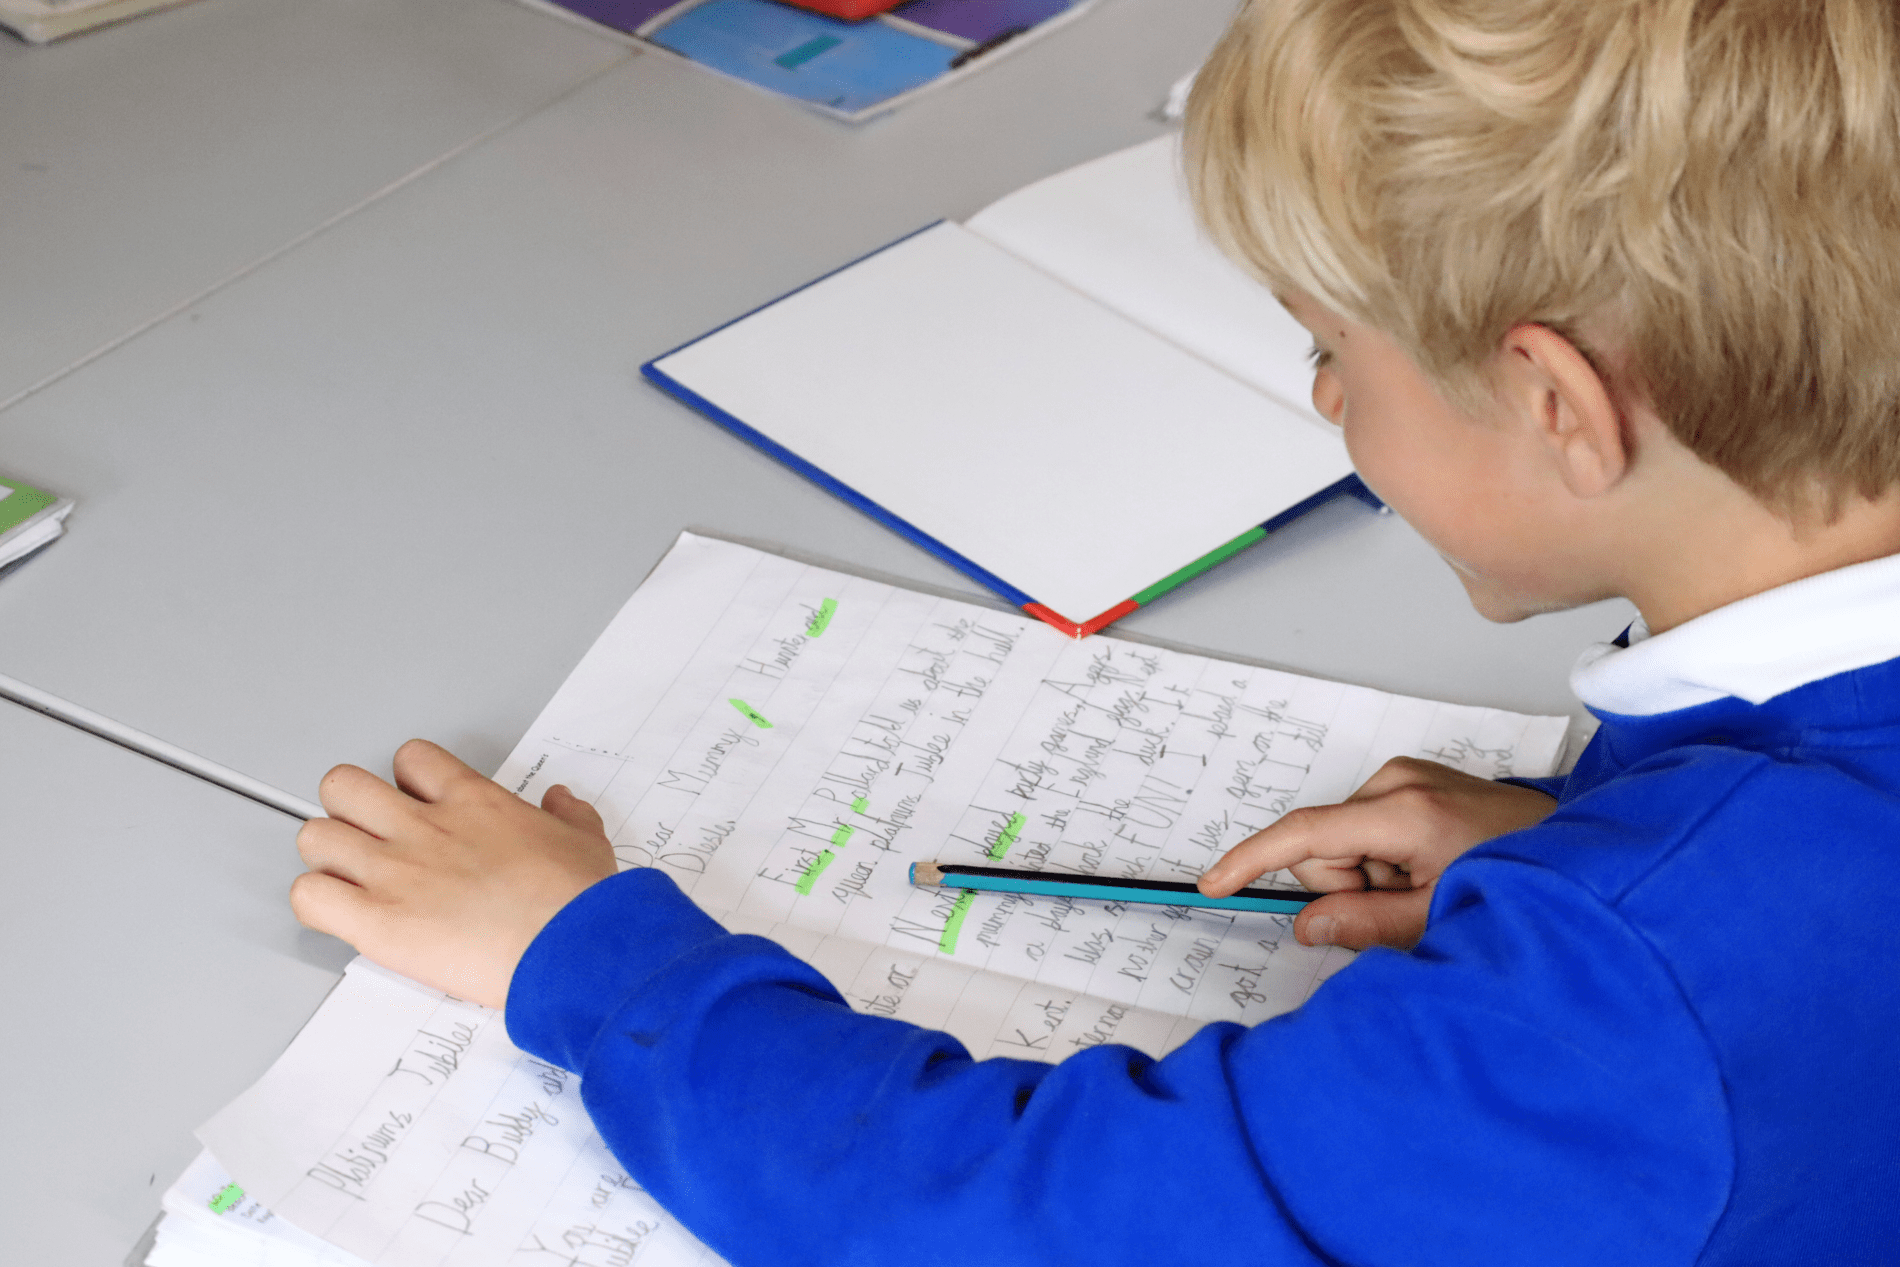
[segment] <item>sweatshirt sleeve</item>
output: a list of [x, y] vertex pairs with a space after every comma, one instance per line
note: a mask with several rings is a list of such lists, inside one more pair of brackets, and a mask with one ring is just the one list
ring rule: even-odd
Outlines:
[[1691, 1263], [1725, 1203], [1732, 1152], [1718, 1071], [1669, 974], [1616, 914], [1550, 870], [1507, 860], [1469, 859], [1441, 880], [1432, 931], [1415, 953], [1366, 952], [1297, 1011], [1253, 1028], [1213, 1023], [1161, 1061], [1119, 1045], [1090, 1048], [1056, 1065], [1006, 1059], [974, 1061], [954, 1038], [886, 1018], [856, 1014], [815, 970], [763, 938], [725, 934], [658, 871], [627, 871], [588, 890], [555, 918], [528, 951], [513, 980], [506, 1020], [518, 1046], [579, 1073], [583, 1100], [611, 1150], [661, 1203], [736, 1267], [758, 1264], [1276, 1264]]
[[1555, 799], [1560, 799], [1568, 780], [1568, 774], [1542, 777], [1510, 776], [1498, 778], [1496, 782], [1528, 788], [1542, 793]]

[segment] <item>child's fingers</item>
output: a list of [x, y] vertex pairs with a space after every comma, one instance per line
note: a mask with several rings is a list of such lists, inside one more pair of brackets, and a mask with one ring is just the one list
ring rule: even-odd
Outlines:
[[294, 915], [305, 927], [335, 936], [357, 946], [367, 897], [362, 889], [336, 876], [312, 870], [296, 878], [290, 889], [290, 904]]
[[1310, 904], [1295, 920], [1294, 933], [1302, 943], [1310, 945], [1336, 944], [1358, 951], [1377, 944], [1410, 950], [1425, 932], [1431, 896], [1430, 886], [1402, 892], [1385, 890], [1333, 893]]
[[1388, 797], [1292, 810], [1270, 826], [1234, 847], [1202, 876], [1199, 888], [1210, 896], [1227, 896], [1261, 875], [1313, 859], [1351, 860], [1355, 868], [1366, 854], [1378, 851], [1397, 858], [1416, 832], [1410, 820]]
[[301, 860], [314, 871], [326, 873], [356, 886], [367, 885], [382, 857], [383, 843], [359, 829], [334, 818], [309, 819], [297, 832], [296, 843]]
[[1410, 891], [1414, 886], [1414, 879], [1409, 871], [1369, 857], [1348, 859], [1310, 859], [1287, 868], [1293, 878], [1309, 891], [1325, 893], [1371, 890]]
[[1413, 879], [1408, 869], [1369, 856], [1363, 860], [1359, 868], [1365, 878], [1365, 887], [1370, 889], [1406, 891], [1414, 887]]
[[1389, 759], [1347, 799], [1351, 800], [1366, 799], [1384, 795], [1401, 788], [1427, 786], [1449, 775], [1454, 779], [1473, 778], [1441, 763], [1418, 758], [1401, 756]]
[[396, 785], [409, 795], [427, 803], [439, 803], [451, 795], [456, 785], [473, 780], [484, 783], [489, 781], [445, 749], [429, 741], [420, 738], [407, 741], [395, 753], [392, 764]]
[[566, 823], [589, 833], [605, 836], [604, 821], [594, 807], [574, 794], [564, 785], [557, 784], [550, 787], [542, 798], [541, 808]]
[[379, 839], [389, 839], [398, 834], [414, 816], [414, 802], [388, 783], [360, 767], [344, 764], [331, 769], [319, 783], [319, 799], [332, 818], [349, 824]]
[[1366, 874], [1353, 858], [1339, 860], [1311, 859], [1295, 864], [1288, 868], [1293, 878], [1310, 891], [1325, 893], [1359, 890], [1369, 887]]

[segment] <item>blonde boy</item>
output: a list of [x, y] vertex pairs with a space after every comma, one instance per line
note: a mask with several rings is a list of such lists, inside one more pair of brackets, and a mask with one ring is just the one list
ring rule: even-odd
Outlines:
[[1898, 1260], [1900, 922], [1887, 895], [1900, 863], [1900, 14], [1890, 0], [1254, 0], [1201, 75], [1190, 112], [1190, 174], [1214, 236], [1272, 286], [1316, 338], [1315, 403], [1341, 427], [1364, 478], [1446, 555], [1481, 612], [1502, 621], [1620, 594], [1642, 612], [1624, 640], [1586, 653], [1573, 681], [1604, 725], [1572, 776], [1531, 787], [1485, 784], [1421, 762], [1391, 765], [1343, 806], [1297, 812], [1229, 853], [1202, 882], [1220, 892], [1282, 865], [1331, 894], [1301, 918], [1304, 939], [1417, 947], [1365, 954], [1296, 1013], [1250, 1030], [1215, 1024], [1163, 1061], [1104, 1046], [1057, 1064], [971, 1060], [949, 1037], [849, 1011], [823, 978], [769, 943], [725, 934], [652, 870], [617, 875], [592, 811], [559, 788], [535, 811], [426, 743], [397, 753], [398, 791], [352, 766], [333, 771], [299, 844], [312, 869], [292, 892], [297, 915], [404, 972], [507, 1009], [516, 1042], [581, 1074], [589, 1112], [631, 1172], [718, 1251], [744, 1263], [1871, 1264]]

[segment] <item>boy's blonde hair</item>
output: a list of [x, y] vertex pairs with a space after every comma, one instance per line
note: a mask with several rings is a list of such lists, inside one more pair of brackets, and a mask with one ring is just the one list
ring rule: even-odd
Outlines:
[[[1900, 7], [1893, 0], [1251, 0], [1197, 79], [1189, 110], [1188, 169], [1198, 208], [1215, 240], [1272, 286], [1303, 291], [1347, 317], [1391, 334], [1457, 402], [1482, 399], [1482, 367], [1512, 326], [1534, 321], [1572, 337], [1621, 387], [1646, 399], [1685, 446], [1777, 510], [1833, 518], [1848, 495], [1878, 496], [1900, 481]], [[1614, 332], [1593, 349], [1582, 334], [1595, 329]]]

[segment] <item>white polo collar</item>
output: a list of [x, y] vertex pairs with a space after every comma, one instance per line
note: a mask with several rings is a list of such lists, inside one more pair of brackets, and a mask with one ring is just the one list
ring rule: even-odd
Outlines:
[[1900, 554], [1820, 574], [1763, 592], [1708, 613], [1659, 635], [1649, 635], [1640, 617], [1629, 632], [1627, 648], [1601, 643], [1586, 650], [1571, 673], [1571, 687], [1584, 703], [1597, 711], [1638, 716], [1656, 715], [1733, 696], [1758, 704], [1810, 682], [1900, 657]]

